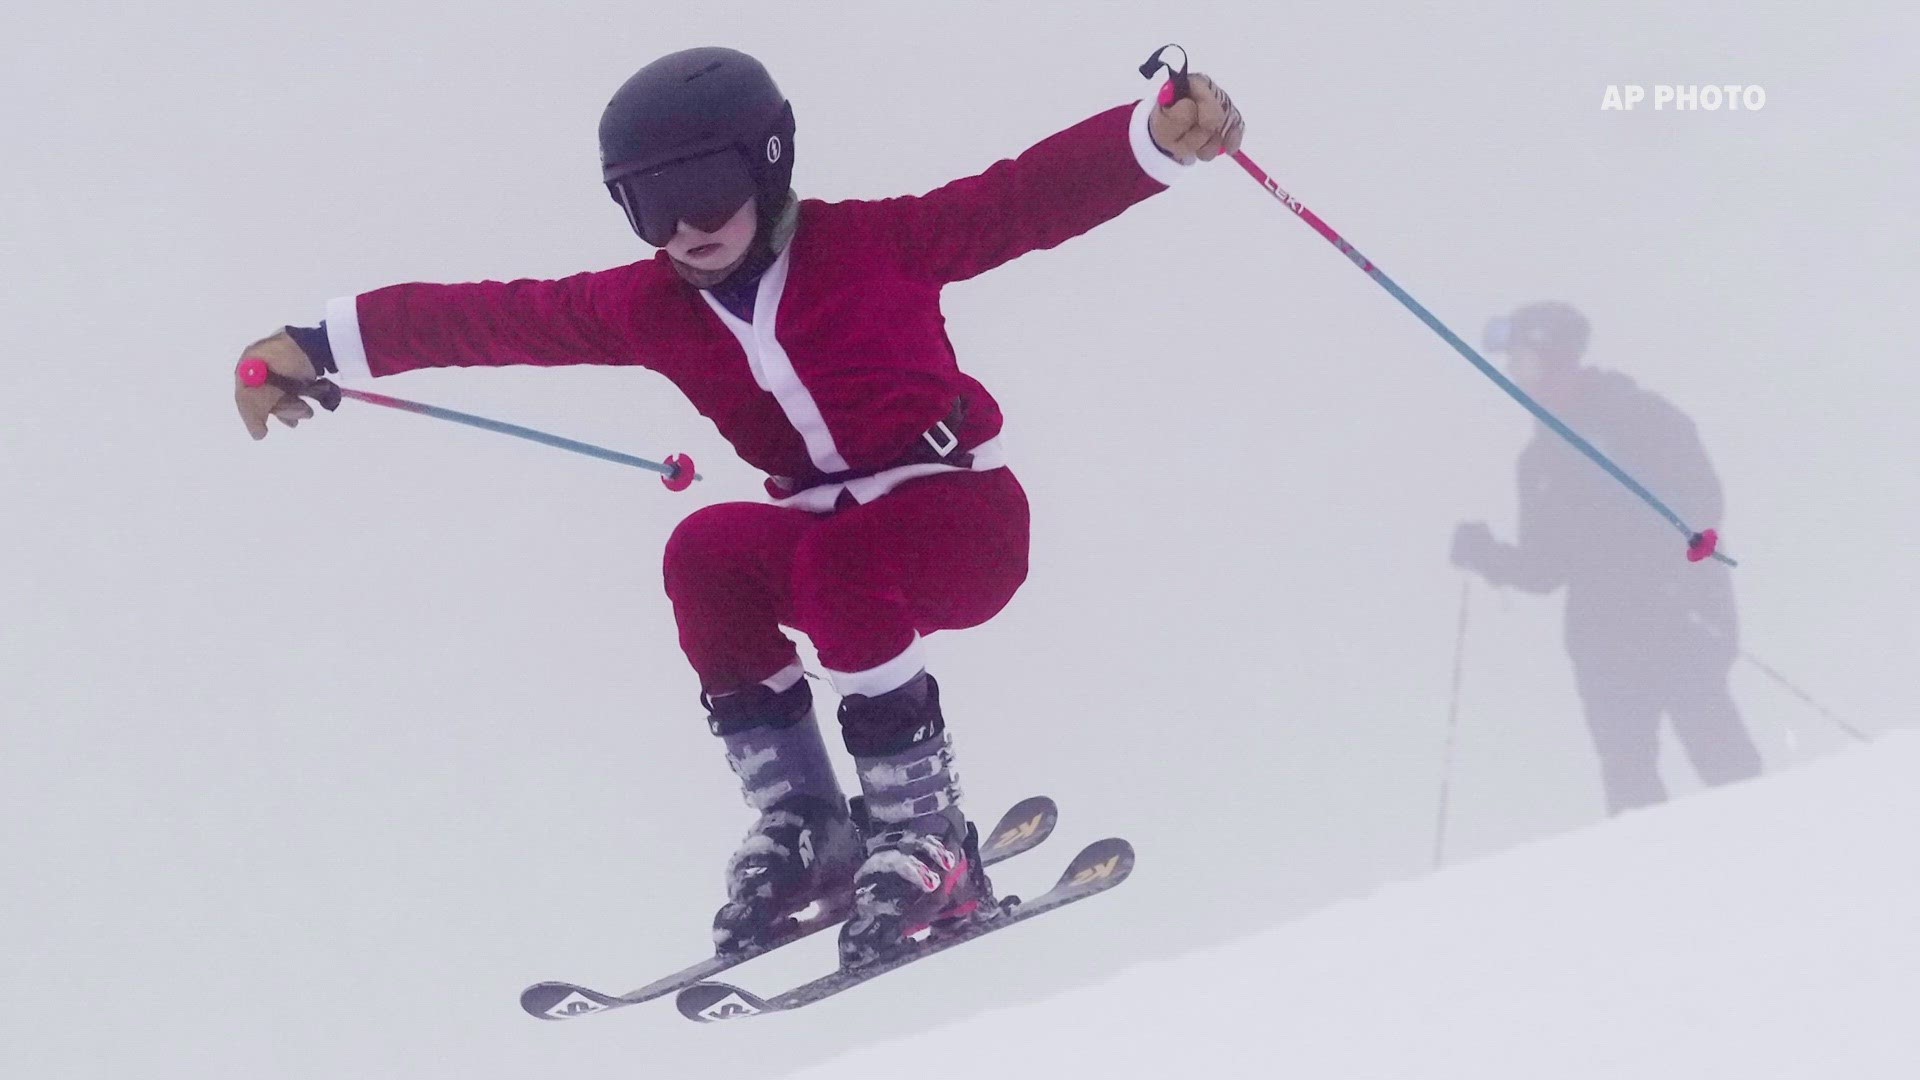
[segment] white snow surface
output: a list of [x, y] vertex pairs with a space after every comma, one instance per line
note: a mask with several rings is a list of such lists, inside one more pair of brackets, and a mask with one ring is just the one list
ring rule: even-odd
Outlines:
[[[1166, 960], [1135, 963], [1099, 984], [1035, 1001], [1011, 984], [1003, 1005], [953, 1023], [841, 1056], [796, 1080], [886, 1075], [934, 1047], [965, 1071], [991, 1076], [1296, 1076], [1330, 1080], [1515, 1077], [1615, 1080], [1622, 1077], [1911, 1078], [1920, 1065], [1911, 1009], [1920, 996], [1920, 863], [1913, 858], [1913, 830], [1920, 813], [1920, 738], [1901, 736], [1795, 772], [1624, 816], [1597, 828], [1534, 843], [1348, 901], [1292, 923]], [[1003, 963], [1045, 947], [1038, 921], [904, 970], [840, 1000], [885, 1015], [889, 997], [933, 996], [964, 967]], [[1103, 947], [1122, 952], [1191, 933], [1179, 920], [1149, 924], [1130, 919], [1127, 886], [1056, 917], [1075, 920], [1096, 910], [1125, 931]], [[805, 1012], [748, 1022], [806, 1025]], [[1046, 950], [1061, 963], [1086, 963], [1071, 950]], [[1153, 853], [1144, 851], [1137, 875], [1155, 876]]]
[[[1063, 807], [1057, 837], [999, 872], [1011, 890], [1044, 889], [1075, 847], [1108, 834], [1137, 844], [1141, 869], [1120, 891], [792, 1018], [700, 1028], [660, 1004], [557, 1024], [521, 1014], [518, 989], [546, 978], [623, 991], [705, 954], [726, 860], [753, 816], [701, 714], [659, 579], [663, 541], [697, 507], [765, 492], [662, 378], [631, 370], [443, 370], [380, 380], [373, 388], [646, 455], [691, 452], [708, 480], [676, 497], [643, 472], [354, 403], [254, 445], [232, 412], [231, 371], [244, 345], [343, 296], [396, 282], [555, 277], [647, 256], [599, 184], [593, 132], [607, 96], [643, 62], [672, 49], [725, 42], [761, 56], [797, 106], [796, 186], [823, 199], [925, 192], [1143, 91], [1133, 65], [1178, 40], [1246, 113], [1251, 156], [1469, 341], [1489, 316], [1539, 298], [1572, 301], [1594, 321], [1592, 360], [1654, 388], [1693, 417], [1722, 478], [1745, 645], [1833, 714], [1880, 733], [1920, 710], [1917, 455], [1920, 137], [1912, 60], [1920, 11], [1894, 2], [1417, 3], [1120, 0], [674, 4], [362, 1], [11, 4], [0, 19], [0, 1055], [4, 1078], [757, 1077], [809, 1070], [889, 1038], [908, 1047], [868, 1074], [954, 1070], [991, 1051], [1020, 1079], [1050, 1054], [1143, 1076], [1214, 1051], [1267, 1076], [1892, 1076], [1894, 1013], [1912, 1005], [1912, 750], [1894, 735], [1854, 752], [1837, 727], [1750, 662], [1731, 683], [1772, 775], [1707, 797], [1667, 743], [1674, 806], [1606, 824], [1553, 599], [1470, 589], [1456, 724], [1448, 720], [1463, 587], [1446, 554], [1457, 521], [1513, 535], [1514, 462], [1533, 422], [1368, 278], [1230, 165], [1215, 164], [1089, 235], [946, 290], [944, 311], [958, 355], [1004, 405], [1011, 458], [1035, 510], [1030, 581], [989, 626], [927, 638], [975, 817], [1043, 792]], [[1603, 114], [1608, 83], [1763, 83], [1761, 112]], [[834, 963], [828, 934], [737, 970], [741, 986], [769, 993]], [[948, 1024], [1020, 1033], [1002, 1052], [929, 1041]], [[1442, 777], [1451, 778], [1447, 873], [1430, 877]], [[1201, 974], [1204, 996], [1158, 974]]]

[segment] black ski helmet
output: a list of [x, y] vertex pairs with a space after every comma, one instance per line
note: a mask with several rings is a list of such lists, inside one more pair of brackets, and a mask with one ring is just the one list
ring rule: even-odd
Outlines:
[[686, 212], [711, 214], [722, 204], [729, 213], [747, 196], [754, 197], [763, 229], [781, 211], [791, 185], [794, 125], [792, 108], [764, 66], [748, 54], [727, 48], [703, 47], [672, 53], [647, 64], [626, 81], [611, 98], [598, 125], [603, 181], [644, 241], [662, 247]]

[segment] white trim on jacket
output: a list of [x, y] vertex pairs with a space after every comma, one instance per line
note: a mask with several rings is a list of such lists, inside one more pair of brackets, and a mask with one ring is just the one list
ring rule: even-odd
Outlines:
[[791, 249], [789, 245], [763, 274], [758, 284], [753, 320], [750, 324], [737, 317], [707, 290], [700, 290], [701, 296], [742, 346], [757, 384], [774, 396], [789, 423], [801, 434], [814, 466], [824, 473], [844, 472], [849, 468], [835, 443], [817, 403], [799, 377], [791, 359], [776, 337], [778, 306], [789, 273]]
[[331, 299], [325, 309], [325, 325], [329, 347], [339, 375], [348, 378], [373, 378], [359, 327], [356, 295]]
[[1140, 101], [1134, 109], [1129, 126], [1129, 141], [1136, 160], [1149, 177], [1168, 187], [1182, 179], [1192, 167], [1191, 163], [1183, 163], [1162, 152], [1152, 140], [1149, 130], [1149, 119], [1157, 108], [1158, 86], [1154, 91]]

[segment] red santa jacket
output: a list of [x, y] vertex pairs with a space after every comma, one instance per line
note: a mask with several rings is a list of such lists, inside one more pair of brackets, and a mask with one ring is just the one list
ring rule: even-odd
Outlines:
[[961, 406], [960, 452], [972, 451], [972, 469], [1000, 466], [1001, 409], [981, 384], [960, 371], [943, 323], [941, 288], [1079, 235], [1166, 187], [1184, 168], [1155, 149], [1145, 132], [1151, 97], [1131, 109], [1117, 106], [1047, 138], [1019, 156], [920, 196], [868, 201], [802, 201], [792, 241], [760, 280], [751, 324], [676, 276], [664, 251], [647, 261], [555, 280], [397, 285], [333, 302], [328, 308], [327, 337], [342, 375], [389, 375], [422, 367], [592, 364], [644, 366], [669, 378], [747, 462], [784, 482], [769, 481], [769, 492], [808, 509], [829, 510], [843, 489], [864, 503], [912, 476], [958, 467], [944, 462], [896, 466], [925, 434]]

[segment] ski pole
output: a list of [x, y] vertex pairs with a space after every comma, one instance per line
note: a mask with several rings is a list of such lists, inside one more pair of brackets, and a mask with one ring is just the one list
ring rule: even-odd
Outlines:
[[1749, 652], [1741, 650], [1738, 655], [1763, 672], [1769, 678], [1818, 712], [1856, 742], [1865, 743], [1871, 741], [1870, 737], [1855, 726], [1818, 703], [1767, 664]]
[[661, 474], [662, 484], [672, 491], [685, 491], [693, 482], [704, 478], [694, 470], [692, 458], [685, 453], [669, 456], [664, 463], [657, 462], [536, 430], [436, 406], [338, 386], [323, 378], [305, 382], [272, 373], [262, 359], [248, 358], [240, 363], [238, 373], [244, 385], [255, 387], [269, 383], [287, 392], [309, 397], [330, 411], [337, 409], [342, 397], [508, 435], [584, 455]]
[[[1232, 158], [1274, 198], [1340, 251], [1492, 381], [1575, 448], [1587, 456], [1679, 530], [1687, 539], [1687, 558], [1692, 563], [1711, 557], [1733, 567], [1739, 563], [1717, 550], [1718, 535], [1715, 529], [1693, 530], [1674, 511], [1495, 368], [1299, 200], [1284, 189], [1243, 151], [1234, 151]], [[1163, 107], [1188, 94], [1187, 62], [1184, 48], [1181, 68], [1177, 71], [1159, 58], [1170, 45], [1157, 50], [1139, 70], [1149, 79], [1163, 66], [1169, 71], [1170, 81], [1161, 91], [1160, 103]]]
[[[1815, 700], [1761, 659], [1735, 644], [1736, 654], [1757, 668], [1770, 679], [1819, 713], [1854, 741], [1864, 743], [1871, 741], [1871, 737]], [[1731, 637], [1726, 632], [1701, 618], [1697, 612], [1689, 612], [1689, 620], [1723, 642], [1733, 643]]]
[[1436, 824], [1433, 865], [1436, 870], [1443, 867], [1446, 833], [1450, 811], [1450, 787], [1457, 729], [1464, 647], [1466, 637], [1471, 578], [1463, 574], [1455, 650], [1440, 796]]

